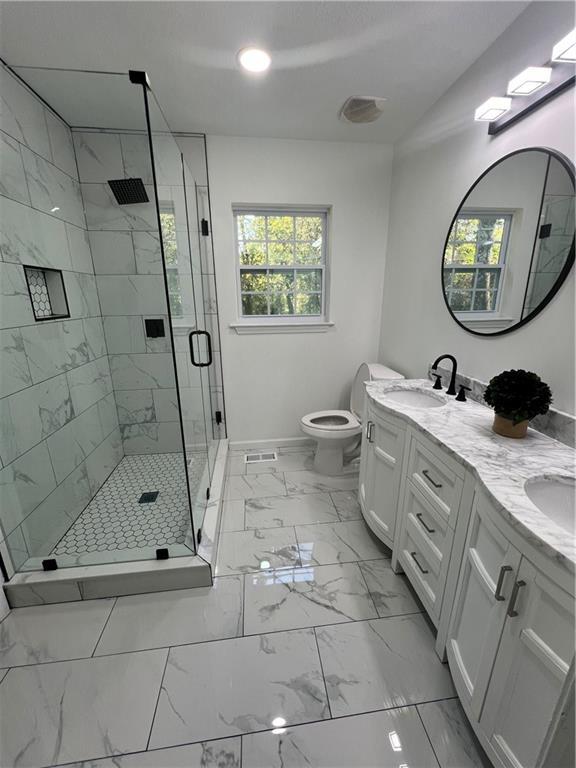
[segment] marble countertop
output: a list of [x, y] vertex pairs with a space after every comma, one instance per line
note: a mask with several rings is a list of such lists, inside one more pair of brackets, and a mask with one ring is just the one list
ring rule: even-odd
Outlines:
[[[370, 382], [366, 386], [367, 396], [382, 410], [403, 418], [415, 429], [437, 444], [453, 458], [475, 474], [507, 522], [535, 547], [541, 550], [571, 572], [576, 572], [576, 538], [549, 518], [534, 505], [523, 490], [526, 479], [543, 478], [553, 476], [576, 477], [576, 450], [530, 428], [527, 437], [519, 440], [502, 437], [492, 431], [493, 410], [475, 401], [458, 402], [443, 391], [433, 390], [431, 381], [424, 379]], [[420, 408], [386, 400], [386, 394], [395, 390], [423, 390], [443, 399], [446, 403], [443, 407]]]

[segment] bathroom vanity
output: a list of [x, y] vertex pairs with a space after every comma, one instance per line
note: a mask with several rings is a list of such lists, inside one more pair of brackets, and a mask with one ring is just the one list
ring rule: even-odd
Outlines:
[[435, 389], [425, 380], [368, 383], [360, 475], [360, 501], [364, 519], [376, 536], [392, 549], [392, 569], [405, 572], [437, 630], [436, 651], [442, 659], [447, 660], [460, 700], [476, 733], [494, 765], [509, 768], [571, 765], [574, 684], [574, 585], [576, 561], [574, 534], [574, 449], [532, 430], [524, 441], [502, 438], [491, 431], [492, 410], [474, 401], [461, 402]]

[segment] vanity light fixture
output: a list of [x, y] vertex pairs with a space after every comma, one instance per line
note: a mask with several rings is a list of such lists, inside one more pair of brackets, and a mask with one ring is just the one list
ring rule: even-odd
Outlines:
[[528, 67], [519, 74], [509, 81], [507, 91], [508, 95], [515, 96], [523, 96], [530, 95], [549, 83], [551, 76], [553, 70], [549, 67]]
[[496, 120], [510, 110], [512, 101], [510, 97], [491, 97], [476, 109], [474, 117], [475, 121], [486, 121], [490, 122]]
[[576, 62], [576, 29], [574, 29], [555, 45], [554, 45], [551, 58], [553, 62], [566, 62], [571, 63]]
[[240, 50], [238, 54], [238, 61], [243, 69], [251, 73], [259, 74], [268, 70], [271, 63], [271, 56], [267, 51], [254, 47], [247, 47]]

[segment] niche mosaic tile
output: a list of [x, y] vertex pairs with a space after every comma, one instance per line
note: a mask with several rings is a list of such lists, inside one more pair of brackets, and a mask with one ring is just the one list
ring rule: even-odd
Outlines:
[[[69, 555], [162, 546], [185, 543], [190, 530], [190, 516], [182, 454], [157, 454], [125, 456], [84, 511], [52, 551], [56, 555]], [[191, 494], [194, 500], [205, 466], [205, 454], [194, 454], [189, 466]], [[157, 499], [150, 503], [138, 503], [143, 494], [158, 491]]]
[[62, 318], [69, 317], [69, 311], [62, 274], [60, 270], [38, 268], [25, 266], [24, 270], [34, 316], [37, 321], [55, 318]]

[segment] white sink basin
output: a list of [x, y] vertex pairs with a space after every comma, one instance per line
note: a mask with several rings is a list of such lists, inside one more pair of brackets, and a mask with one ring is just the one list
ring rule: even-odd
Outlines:
[[530, 500], [549, 518], [570, 533], [574, 533], [576, 509], [576, 481], [572, 478], [558, 476], [545, 479], [537, 479], [525, 481], [525, 491]]
[[445, 405], [445, 401], [438, 397], [422, 390], [396, 390], [388, 392], [384, 395], [385, 400], [392, 402], [417, 408], [435, 408]]

